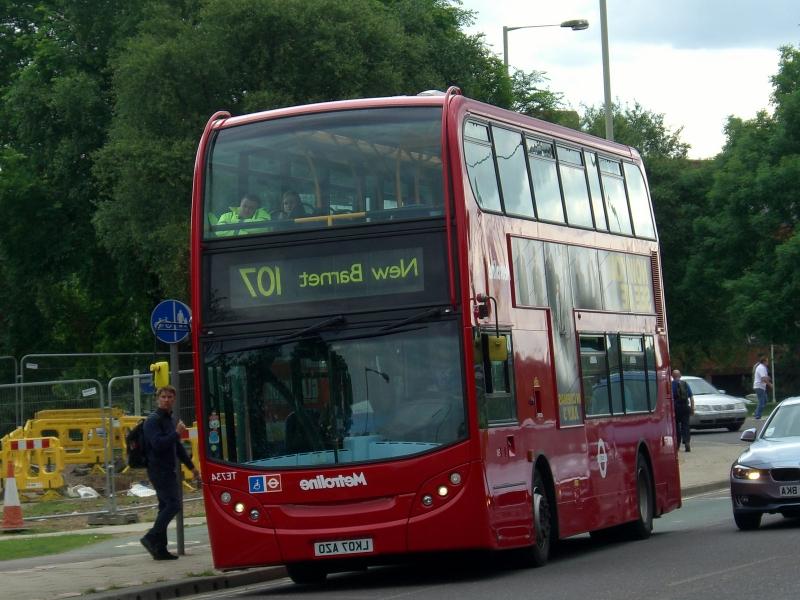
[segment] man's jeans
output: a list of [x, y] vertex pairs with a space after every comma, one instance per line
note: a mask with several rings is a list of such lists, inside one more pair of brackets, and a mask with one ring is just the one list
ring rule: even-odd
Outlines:
[[148, 471], [149, 477], [157, 493], [158, 503], [158, 513], [153, 526], [146, 535], [154, 544], [159, 549], [166, 551], [167, 545], [167, 529], [170, 522], [181, 509], [180, 492], [176, 477], [173, 473], [152, 473]]
[[688, 411], [676, 411], [676, 417], [677, 441], [678, 445], [683, 444], [687, 450], [690, 446], [690, 421], [691, 413]]
[[757, 407], [754, 415], [756, 419], [760, 419], [766, 403], [767, 401], [767, 396], [766, 389], [755, 388], [755, 390], [758, 401]]

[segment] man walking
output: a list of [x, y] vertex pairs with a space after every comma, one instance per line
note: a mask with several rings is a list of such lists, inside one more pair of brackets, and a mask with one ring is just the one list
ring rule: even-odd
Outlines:
[[194, 473], [195, 477], [199, 479], [199, 473], [187, 453], [181, 441], [181, 436], [187, 428], [180, 419], [174, 424], [172, 420], [172, 411], [176, 398], [176, 389], [171, 386], [162, 386], [157, 391], [157, 401], [158, 407], [146, 420], [144, 426], [144, 435], [148, 477], [156, 492], [158, 500], [158, 514], [152, 527], [140, 541], [155, 560], [174, 560], [179, 557], [167, 551], [167, 529], [170, 522], [181, 509], [180, 494], [176, 472], [176, 457]]
[[754, 415], [756, 420], [760, 420], [767, 401], [767, 387], [772, 387], [772, 381], [769, 376], [767, 367], [768, 363], [768, 359], [765, 355], [761, 355], [758, 362], [755, 366], [753, 380], [753, 388], [756, 394], [758, 402]]
[[678, 369], [674, 369], [672, 373], [672, 392], [674, 404], [677, 432], [677, 442], [679, 447], [682, 442], [686, 452], [691, 452], [690, 439], [690, 418], [694, 413], [695, 407], [693, 395], [690, 387], [686, 382], [681, 380], [681, 373]]

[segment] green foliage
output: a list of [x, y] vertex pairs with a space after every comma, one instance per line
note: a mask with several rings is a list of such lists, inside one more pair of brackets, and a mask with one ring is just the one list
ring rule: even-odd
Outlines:
[[523, 114], [577, 129], [579, 128], [579, 116], [573, 111], [565, 110], [563, 99], [563, 94], [551, 91], [544, 86], [548, 79], [543, 72], [533, 71], [528, 73], [521, 71], [515, 71], [512, 76], [512, 92], [514, 99], [511, 109]]
[[0, 211], [8, 218], [0, 242], [0, 277], [9, 283], [0, 292], [0, 340], [5, 350], [18, 356], [32, 350], [57, 351], [87, 351], [95, 340], [96, 324], [120, 309], [116, 278], [104, 251], [97, 245], [92, 220], [97, 189], [92, 176], [91, 153], [103, 144], [111, 114], [105, 59], [136, 9], [118, 7], [114, 1], [54, 0], [38, 3], [33, 9], [28, 2], [6, 1], [3, 8], [14, 18], [4, 18], [0, 30], [0, 49], [14, 61], [14, 70], [3, 60], [6, 71], [0, 80]]
[[[614, 140], [638, 149], [646, 163], [655, 158], [686, 158], [689, 145], [680, 140], [682, 128], [672, 131], [664, 124], [664, 115], [647, 110], [635, 101], [633, 106], [620, 107], [617, 103], [612, 104], [612, 116]], [[600, 137], [605, 137], [605, 109], [602, 105], [595, 107], [584, 107], [585, 111], [581, 121], [581, 129]]]
[[333, 99], [406, 94], [458, 85], [470, 96], [507, 107], [512, 103], [511, 85], [500, 60], [489, 52], [480, 36], [468, 36], [460, 30], [471, 21], [471, 13], [446, 0], [204, 0], [145, 0], [128, 4], [111, 0], [42, 0], [34, 5], [20, 0], [3, 0], [0, 36], [0, 209], [7, 219], [0, 245], [0, 280], [14, 284], [0, 287], [0, 349], [17, 357], [29, 352], [122, 351], [151, 345], [147, 316], [156, 302], [165, 297], [188, 298], [188, 228], [194, 155], [202, 128], [212, 113], [222, 108], [236, 114]]
[[[695, 345], [717, 347], [718, 353], [732, 355], [751, 344], [762, 347], [778, 343], [789, 356], [795, 355], [800, 342], [800, 321], [797, 315], [800, 281], [797, 265], [800, 258], [800, 235], [797, 230], [799, 207], [795, 191], [800, 185], [800, 54], [795, 48], [781, 48], [780, 72], [773, 78], [775, 115], [762, 112], [750, 121], [730, 117], [726, 128], [727, 143], [713, 164], [713, 183], [709, 189], [700, 213], [693, 218], [690, 238], [693, 242], [683, 277], [678, 285], [682, 290], [695, 292], [697, 297], [690, 302], [691, 315], [686, 315], [684, 326], [690, 331], [704, 332], [704, 338], [696, 338]], [[783, 389], [798, 389], [799, 380], [785, 369], [785, 358], [782, 375]]]

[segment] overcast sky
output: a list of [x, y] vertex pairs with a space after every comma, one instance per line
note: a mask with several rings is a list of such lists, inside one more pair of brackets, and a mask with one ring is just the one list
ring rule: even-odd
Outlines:
[[[674, 130], [683, 126], [682, 140], [691, 144], [689, 157], [708, 158], [717, 155], [725, 141], [723, 130], [728, 115], [749, 119], [762, 109], [771, 111], [771, 77], [777, 73], [780, 45], [800, 46], [800, 0], [607, 0], [611, 97], [622, 104], [638, 101], [646, 110], [664, 114], [667, 125]], [[590, 24], [589, 30], [577, 31], [556, 27], [526, 29], [508, 32], [509, 64], [517, 69], [545, 71], [552, 91], [563, 93], [566, 104], [582, 112], [581, 105], [602, 105], [604, 98], [599, 0], [462, 0], [462, 7], [476, 12], [476, 22], [467, 32], [484, 34], [487, 45], [501, 58], [503, 54], [502, 27], [507, 26], [556, 24], [571, 19], [586, 18]]]

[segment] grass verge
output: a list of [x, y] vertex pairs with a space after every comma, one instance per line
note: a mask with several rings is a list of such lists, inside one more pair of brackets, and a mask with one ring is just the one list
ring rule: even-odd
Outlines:
[[41, 556], [61, 553], [78, 548], [85, 547], [108, 539], [114, 536], [108, 534], [67, 534], [62, 536], [42, 537], [36, 537], [17, 539], [6, 538], [0, 540], [0, 561]]

